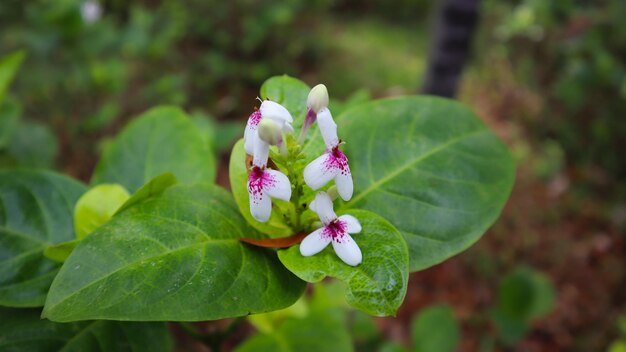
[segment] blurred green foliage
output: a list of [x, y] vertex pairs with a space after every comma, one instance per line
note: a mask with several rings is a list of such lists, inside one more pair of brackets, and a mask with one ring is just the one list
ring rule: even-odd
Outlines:
[[[622, 18], [626, 10], [626, 2], [620, 0], [580, 1], [571, 0], [559, 1], [526, 0], [520, 1], [499, 1], [491, 0], [485, 2], [483, 10], [488, 38], [481, 49], [489, 50], [499, 58], [509, 61], [514, 69], [513, 74], [536, 94], [543, 102], [538, 116], [528, 117], [527, 122], [534, 138], [551, 140], [545, 153], [550, 159], [563, 153], [568, 167], [574, 167], [582, 174], [602, 175], [599, 177], [583, 176], [583, 181], [592, 183], [596, 190], [609, 190], [626, 176], [626, 165], [620, 152], [626, 130], [626, 120], [622, 118], [626, 105], [626, 23]], [[619, 194], [611, 191], [609, 195], [620, 197], [626, 191], [624, 187]], [[538, 172], [544, 175], [551, 172], [545, 166]]]

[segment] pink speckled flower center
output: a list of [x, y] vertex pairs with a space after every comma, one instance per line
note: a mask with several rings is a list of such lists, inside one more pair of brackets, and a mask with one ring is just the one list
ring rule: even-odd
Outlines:
[[328, 158], [324, 161], [323, 167], [327, 170], [341, 170], [341, 174], [346, 175], [349, 171], [348, 160], [344, 153], [339, 150], [338, 146], [335, 146], [332, 150], [328, 152]]
[[262, 169], [258, 167], [253, 167], [249, 176], [248, 191], [252, 195], [254, 199], [262, 198], [264, 189], [274, 186], [276, 182], [275, 178], [269, 173]]
[[337, 243], [342, 243], [344, 237], [347, 232], [347, 225], [345, 222], [338, 219], [336, 219], [324, 226], [324, 228], [322, 231], [322, 237], [329, 239]]
[[249, 120], [250, 126], [256, 128], [260, 122], [261, 120], [261, 112], [258, 110], [256, 110], [249, 116]]

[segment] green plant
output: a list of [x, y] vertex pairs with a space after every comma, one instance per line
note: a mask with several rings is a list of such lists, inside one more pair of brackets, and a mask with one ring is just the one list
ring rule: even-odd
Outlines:
[[[290, 201], [276, 201], [269, 222], [258, 222], [250, 212], [249, 171], [242, 140], [234, 146], [229, 167], [232, 194], [213, 184], [217, 165], [205, 125], [200, 125], [175, 107], [156, 107], [138, 117], [107, 145], [91, 179], [91, 190], [81, 183], [53, 172], [10, 169], [0, 172], [0, 204], [4, 210], [0, 225], [0, 272], [6, 273], [0, 282], [0, 305], [11, 307], [43, 307], [42, 316], [54, 322], [92, 321], [106, 329], [108, 320], [119, 321], [119, 329], [142, 329], [142, 334], [151, 334], [152, 329], [163, 325], [130, 323], [126, 321], [167, 321], [188, 322], [229, 318], [273, 311], [289, 307], [302, 297], [307, 282], [318, 282], [327, 276], [344, 281], [347, 304], [375, 316], [394, 315], [406, 295], [409, 273], [438, 263], [475, 243], [498, 216], [513, 184], [514, 164], [507, 149], [472, 112], [457, 102], [429, 97], [408, 97], [357, 103], [336, 117], [344, 147], [336, 141], [332, 149], [344, 148], [354, 177], [354, 198], [336, 204], [340, 214], [352, 214], [361, 224], [354, 238], [363, 254], [361, 263], [347, 265], [328, 248], [315, 256], [302, 256], [298, 246], [274, 250], [248, 244], [273, 244], [319, 227], [309, 206], [316, 195], [302, 172], [310, 161], [328, 152], [318, 128], [310, 131], [301, 145], [290, 134], [283, 139], [288, 155], [273, 147], [270, 153], [276, 172], [283, 172], [292, 184]], [[261, 87], [261, 96], [283, 105], [294, 118], [293, 128], [300, 129], [310, 111], [307, 106], [308, 85], [292, 77], [272, 77]], [[255, 338], [256, 343], [271, 347], [281, 335], [295, 336], [297, 324], [337, 332], [333, 325], [320, 324], [314, 313], [304, 321], [282, 324], [272, 336]], [[31, 343], [12, 333], [0, 332], [7, 344], [18, 348]], [[2, 321], [20, 319], [21, 311], [11, 310]], [[65, 326], [46, 322], [33, 329], [56, 329]], [[93, 204], [94, 193], [102, 202]], [[329, 185], [320, 188], [332, 194]], [[338, 183], [340, 196], [347, 198]]]

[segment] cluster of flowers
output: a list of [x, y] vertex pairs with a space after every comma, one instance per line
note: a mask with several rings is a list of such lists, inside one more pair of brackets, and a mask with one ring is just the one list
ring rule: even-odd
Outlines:
[[[289, 201], [292, 193], [292, 188], [288, 177], [279, 171], [267, 168], [270, 145], [276, 145], [283, 153], [287, 153], [284, 134], [293, 133], [293, 118], [286, 108], [275, 102], [266, 99], [249, 117], [244, 134], [244, 148], [247, 154], [252, 155], [253, 159], [247, 186], [250, 198], [250, 212], [255, 219], [263, 223], [269, 219], [272, 209], [272, 198]], [[346, 201], [351, 199], [353, 192], [353, 182], [347, 158], [339, 148], [340, 142], [337, 133], [337, 126], [328, 108], [329, 97], [326, 87], [320, 83], [310, 91], [307, 101], [307, 112], [299, 138], [300, 143], [311, 126], [317, 121], [326, 149], [324, 153], [306, 166], [303, 173], [305, 183], [313, 190], [318, 190], [330, 181], [334, 179], [339, 196]], [[337, 216], [334, 212], [332, 198], [325, 192], [319, 192], [308, 207], [319, 216], [323, 226], [307, 236], [300, 245], [300, 251], [303, 256], [311, 256], [320, 252], [332, 242], [333, 247], [339, 258], [349, 265], [355, 266], [361, 263], [362, 257], [360, 249], [350, 235], [361, 231], [361, 225], [357, 219], [349, 215]]]

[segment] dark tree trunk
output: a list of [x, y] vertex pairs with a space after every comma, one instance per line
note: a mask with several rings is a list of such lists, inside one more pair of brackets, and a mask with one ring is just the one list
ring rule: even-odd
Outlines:
[[437, 9], [436, 30], [434, 41], [431, 45], [430, 50], [427, 69], [421, 93], [450, 97], [454, 97], [457, 92], [459, 80], [464, 66], [468, 58], [471, 42], [479, 16], [480, 0], [441, 0]]

